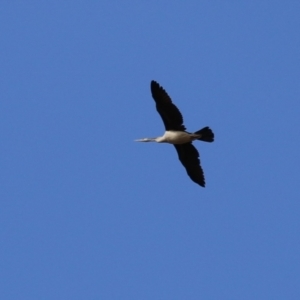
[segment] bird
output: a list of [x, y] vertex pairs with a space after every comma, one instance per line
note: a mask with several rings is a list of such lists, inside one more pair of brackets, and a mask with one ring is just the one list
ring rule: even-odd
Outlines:
[[137, 142], [152, 142], [173, 144], [177, 152], [180, 161], [186, 170], [188, 175], [192, 181], [205, 188], [205, 179], [203, 170], [200, 164], [199, 153], [192, 143], [193, 141], [198, 140], [206, 142], [214, 142], [214, 132], [207, 126], [195, 132], [191, 133], [186, 131], [186, 127], [184, 125], [182, 114], [173, 102], [168, 94], [160, 84], [153, 80], [152, 79], [150, 86], [152, 96], [155, 102], [157, 111], [161, 117], [165, 127], [165, 133], [161, 136], [153, 138], [144, 138], [134, 140]]

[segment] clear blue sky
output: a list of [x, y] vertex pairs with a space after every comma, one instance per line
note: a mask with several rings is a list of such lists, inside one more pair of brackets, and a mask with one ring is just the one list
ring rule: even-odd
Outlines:
[[[300, 299], [300, 158], [300, 1], [97, 1], [2, 1], [0, 5], [0, 88], [1, 92], [0, 111], [0, 177], [0, 298], [5, 300], [96, 299], [192, 299], [221, 300]], [[216, 138], [213, 144], [196, 142], [206, 176], [207, 188], [201, 188], [189, 179], [179, 161], [173, 145], [134, 143], [133, 139], [160, 135], [165, 131], [150, 94], [150, 80], [156, 80], [165, 88], [183, 114], [188, 130], [195, 131], [207, 125], [214, 130]]]

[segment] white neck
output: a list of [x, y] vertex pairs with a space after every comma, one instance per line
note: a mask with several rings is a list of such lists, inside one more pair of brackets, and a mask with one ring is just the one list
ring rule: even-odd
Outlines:
[[135, 140], [135, 141], [140, 142], [159, 142], [156, 140], [160, 138], [159, 137], [157, 138], [144, 138]]

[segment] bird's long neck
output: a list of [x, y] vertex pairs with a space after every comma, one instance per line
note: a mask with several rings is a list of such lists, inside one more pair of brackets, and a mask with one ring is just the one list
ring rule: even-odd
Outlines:
[[145, 142], [157, 142], [157, 138], [144, 138], [138, 141]]
[[141, 142], [157, 142], [159, 143], [164, 142], [164, 138], [162, 135], [161, 137], [149, 138], [144, 138], [136, 140], [134, 141]]
[[162, 136], [154, 138], [154, 141], [158, 143], [166, 142], [165, 141], [165, 140], [164, 136]]
[[165, 143], [166, 141], [165, 135], [164, 135], [162, 136], [161, 136], [153, 138], [145, 138], [144, 141], [147, 142], [154, 142], [161, 143]]

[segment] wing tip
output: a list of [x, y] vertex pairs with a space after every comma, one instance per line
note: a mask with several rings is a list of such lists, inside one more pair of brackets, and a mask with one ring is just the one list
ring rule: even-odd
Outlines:
[[150, 86], [151, 88], [151, 90], [156, 89], [160, 89], [161, 87], [159, 83], [154, 80], [151, 80]]

